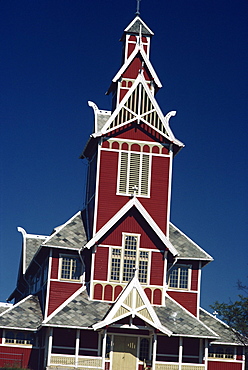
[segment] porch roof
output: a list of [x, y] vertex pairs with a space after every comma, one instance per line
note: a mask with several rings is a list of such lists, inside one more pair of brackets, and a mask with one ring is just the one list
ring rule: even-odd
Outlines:
[[181, 306], [178, 303], [168, 296], [166, 296], [165, 301], [165, 306], [155, 306], [154, 309], [157, 315], [160, 320], [162, 325], [172, 331], [173, 335], [178, 335], [188, 337], [195, 337], [210, 338], [217, 339], [218, 335], [210, 328]]
[[38, 297], [30, 295], [0, 314], [0, 327], [9, 329], [30, 330], [37, 330], [41, 323], [43, 318], [39, 302]]
[[[200, 320], [213, 330], [219, 335], [219, 338], [215, 341], [212, 343], [231, 344], [235, 344], [244, 345], [244, 341], [241, 342], [239, 339], [239, 333], [235, 334], [235, 332], [226, 324], [219, 319], [212, 315], [208, 312], [201, 308], [200, 311]], [[240, 337], [241, 339], [241, 334]], [[247, 342], [248, 344], [248, 339]]]

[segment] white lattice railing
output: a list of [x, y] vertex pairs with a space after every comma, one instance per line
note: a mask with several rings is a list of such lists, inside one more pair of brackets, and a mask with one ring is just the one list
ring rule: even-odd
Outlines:
[[[83, 369], [81, 370], [101, 369], [102, 363], [102, 359], [98, 357], [92, 357], [86, 356], [88, 357], [83, 357], [79, 356], [78, 359], [77, 363], [77, 367], [79, 367]], [[68, 366], [71, 366], [72, 370], [76, 365], [76, 360], [75, 356], [63, 355], [57, 355], [53, 354], [50, 359], [50, 363], [51, 367], [57, 365], [66, 365], [68, 369]]]
[[[179, 370], [179, 365], [177, 364], [172, 364], [160, 362], [156, 362], [155, 367], [156, 370]], [[204, 365], [195, 364], [182, 364], [181, 366], [181, 370], [204, 370]]]

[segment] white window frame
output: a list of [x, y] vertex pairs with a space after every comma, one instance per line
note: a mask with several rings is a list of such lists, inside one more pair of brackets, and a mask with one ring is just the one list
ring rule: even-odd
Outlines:
[[[177, 264], [175, 265], [170, 267], [168, 273], [168, 289], [175, 290], [190, 290], [191, 284], [191, 279], [192, 265], [184, 264]], [[180, 273], [181, 268], [187, 268], [188, 273], [187, 280], [187, 287], [180, 287], [181, 274]], [[174, 287], [170, 286], [171, 273], [175, 270], [176, 269], [179, 271], [177, 279], [177, 287]]]
[[[60, 281], [77, 282], [75, 283], [82, 282], [83, 278], [83, 266], [82, 261], [81, 261], [79, 256], [75, 255], [70, 255], [63, 254], [59, 255], [59, 275], [58, 277]], [[63, 259], [64, 259], [67, 258], [71, 259], [70, 266], [70, 277], [72, 274], [72, 261], [73, 259], [79, 261], [81, 265], [81, 267], [80, 278], [78, 279], [68, 278], [70, 279], [64, 278], [62, 277], [62, 273]]]
[[[125, 257], [124, 259], [125, 245], [125, 237], [128, 236], [132, 236], [137, 237], [136, 255], [135, 258], [135, 269], [137, 269], [137, 277], [139, 277], [140, 252], [146, 252], [148, 255], [148, 262], [147, 267], [146, 282], [139, 282], [143, 285], [149, 285], [150, 277], [151, 254], [151, 250], [147, 249], [149, 248], [140, 248], [140, 234], [126, 233], [122, 233], [122, 246], [111, 246], [109, 256], [109, 275], [108, 280], [114, 283], [114, 282], [119, 283], [128, 283], [128, 281], [124, 281], [123, 278], [124, 269], [124, 265]], [[115, 279], [117, 280], [111, 278], [112, 270], [112, 262], [113, 258], [112, 251], [115, 250], [119, 250], [120, 252], [120, 260], [119, 275], [119, 279]], [[135, 275], [135, 270], [134, 273]]]
[[[19, 330], [13, 330], [9, 329], [11, 330], [3, 330], [3, 344], [7, 345], [8, 346], [20, 346], [31, 347], [35, 347], [36, 343], [36, 339], [34, 334], [32, 332], [28, 332]], [[6, 338], [7, 333], [8, 333], [11, 332], [14, 334], [12, 339], [10, 339], [14, 342], [9, 342], [10, 338]], [[33, 343], [28, 339], [28, 335], [31, 334], [33, 337]], [[18, 334], [23, 334], [24, 338], [25, 339], [22, 339], [18, 338]], [[19, 343], [22, 341], [24, 343]]]
[[[138, 184], [132, 184], [137, 187], [137, 189], [135, 193], [137, 197], [141, 197], [148, 198], [150, 197], [151, 179], [152, 156], [150, 153], [139, 152], [133, 151], [125, 151], [121, 150], [120, 152], [119, 150], [118, 168], [117, 189], [117, 195], [128, 196], [133, 195], [135, 191], [130, 191], [129, 187], [130, 185], [130, 169], [131, 157], [134, 155], [139, 155], [140, 160], [139, 161], [140, 165], [139, 167], [138, 180]], [[147, 192], [142, 194], [141, 184], [142, 180], [143, 169], [142, 164], [143, 166], [143, 159], [145, 155], [148, 159], [147, 180]], [[121, 171], [122, 157], [123, 155], [127, 155], [127, 170], [125, 183], [125, 191], [121, 191], [120, 189], [121, 183]]]

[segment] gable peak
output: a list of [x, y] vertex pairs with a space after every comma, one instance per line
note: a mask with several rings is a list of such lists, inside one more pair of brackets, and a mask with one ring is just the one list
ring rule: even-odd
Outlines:
[[153, 32], [140, 17], [138, 14], [129, 25], [125, 28], [124, 33], [140, 34], [148, 36], [153, 36], [154, 34]]

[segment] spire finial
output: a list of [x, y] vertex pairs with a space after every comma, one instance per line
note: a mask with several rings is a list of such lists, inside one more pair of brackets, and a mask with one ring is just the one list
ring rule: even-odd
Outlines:
[[142, 0], [137, 0], [137, 9], [135, 14], [138, 15], [140, 15], [140, 1]]

